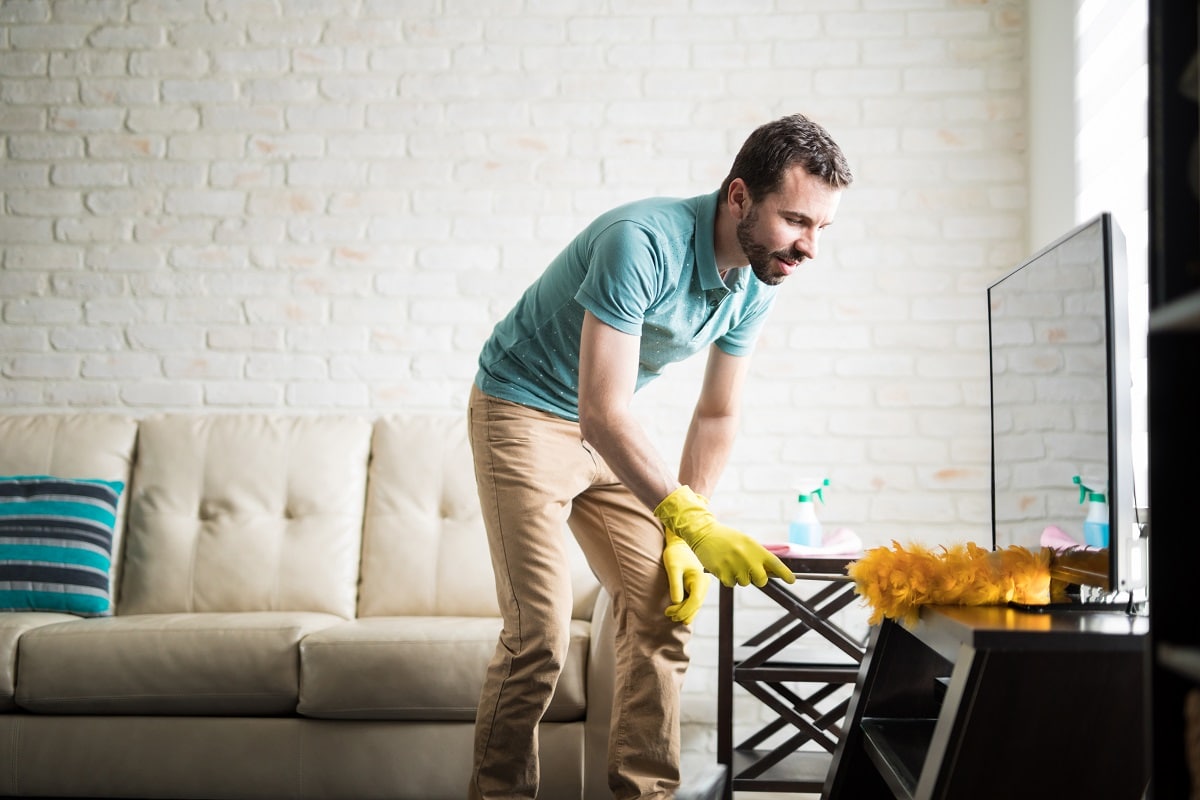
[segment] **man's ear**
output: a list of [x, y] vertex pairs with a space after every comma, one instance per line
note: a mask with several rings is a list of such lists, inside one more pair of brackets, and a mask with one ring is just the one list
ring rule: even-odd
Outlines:
[[749, 209], [751, 201], [748, 188], [742, 178], [734, 178], [729, 185], [725, 199], [734, 218], [740, 220]]

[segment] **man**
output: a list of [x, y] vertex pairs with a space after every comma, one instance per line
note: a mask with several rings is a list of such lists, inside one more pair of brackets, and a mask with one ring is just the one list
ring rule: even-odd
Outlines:
[[[616, 798], [672, 798], [679, 781], [679, 692], [688, 661], [689, 626], [708, 590], [705, 568], [727, 585], [764, 585], [771, 575], [791, 583], [793, 573], [752, 538], [717, 521], [706, 507], [734, 443], [742, 390], [753, 345], [780, 283], [816, 253], [820, 233], [832, 222], [843, 188], [853, 180], [843, 155], [823, 128], [796, 114], [762, 126], [747, 138], [719, 192], [685, 200], [659, 198], [636, 202], [603, 214], [570, 243], [500, 322], [482, 350], [468, 415], [476, 474], [504, 623], [497, 649], [486, 676], [477, 716], [470, 798], [534, 798], [538, 787], [537, 725], [551, 697], [566, 653], [572, 596], [562, 532], [565, 520], [612, 600], [616, 632], [615, 696], [609, 746], [609, 784]], [[707, 366], [677, 472], [667, 466], [629, 411], [633, 394], [665, 367], [707, 348]]]

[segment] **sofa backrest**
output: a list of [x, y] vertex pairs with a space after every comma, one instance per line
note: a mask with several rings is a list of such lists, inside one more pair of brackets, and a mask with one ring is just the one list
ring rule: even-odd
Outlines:
[[[464, 415], [391, 415], [375, 420], [364, 527], [359, 616], [417, 615], [426, 616], [496, 616], [499, 612], [487, 540], [482, 521]], [[598, 586], [572, 535], [563, 527], [570, 557], [577, 618], [590, 618]]]
[[125, 544], [124, 573], [117, 613], [253, 611], [319, 611], [350, 618], [354, 615], [371, 426], [369, 419], [337, 416], [195, 415], [151, 416], [140, 423]]
[[110, 592], [114, 592], [119, 584], [120, 555], [129, 495], [129, 488], [137, 428], [137, 421], [127, 416], [92, 413], [88, 414], [54, 414], [0, 415], [0, 476], [48, 475], [60, 478], [120, 481], [126, 485], [119, 502], [113, 538], [113, 551]]
[[[0, 415], [0, 474], [119, 480], [127, 484], [118, 508], [112, 578], [117, 614], [282, 610], [326, 612], [348, 617], [396, 615], [495, 616], [499, 613], [489, 551], [480, 513], [464, 414], [394, 414], [373, 420], [365, 416], [240, 414], [162, 414], [139, 420], [129, 415], [89, 413]], [[575, 595], [574, 616], [590, 618], [599, 586], [573, 537], [563, 528]]]

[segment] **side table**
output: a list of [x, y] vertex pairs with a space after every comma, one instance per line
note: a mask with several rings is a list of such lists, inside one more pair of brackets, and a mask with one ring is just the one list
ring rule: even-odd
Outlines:
[[[735, 646], [733, 589], [721, 585], [719, 592], [717, 740], [718, 762], [727, 766], [724, 797], [730, 800], [734, 791], [821, 792], [836, 749], [849, 697], [824, 711], [817, 706], [846, 685], [854, 683], [865, 651], [865, 642], [856, 639], [832, 621], [832, 616], [855, 599], [854, 587], [844, 570], [856, 557], [782, 557], [798, 580], [791, 586], [773, 578], [760, 590], [784, 612], [773, 622]], [[776, 717], [737, 745], [733, 744], [733, 692], [736, 683], [772, 710]], [[809, 634], [842, 652], [844, 659], [815, 662], [786, 661], [785, 649]], [[799, 749], [810, 741], [820, 748]], [[771, 746], [767, 744], [782, 735], [787, 738]]]

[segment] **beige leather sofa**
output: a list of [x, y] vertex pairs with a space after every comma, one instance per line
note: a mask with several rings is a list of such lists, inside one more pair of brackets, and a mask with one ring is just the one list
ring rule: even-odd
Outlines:
[[[32, 475], [123, 480], [113, 567], [114, 611], [110, 616], [85, 617], [59, 612], [0, 612], [0, 796], [39, 797], [460, 799], [465, 796], [476, 700], [500, 625], [463, 422], [456, 416], [384, 416], [161, 415], [138, 419], [116, 415], [0, 415], [0, 476]], [[544, 798], [606, 797], [604, 767], [611, 692], [611, 633], [607, 599], [572, 545], [576, 602], [569, 660], [540, 734]]]

